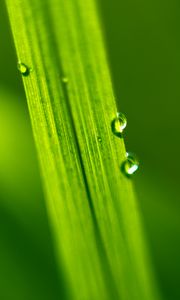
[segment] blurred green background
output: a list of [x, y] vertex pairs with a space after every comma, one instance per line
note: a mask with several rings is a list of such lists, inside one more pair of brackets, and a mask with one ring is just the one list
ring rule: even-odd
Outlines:
[[[139, 173], [134, 177], [135, 186], [151, 256], [157, 279], [163, 295], [163, 299], [172, 300], [180, 299], [180, 227], [179, 176], [180, 164], [179, 160], [180, 146], [179, 132], [180, 128], [179, 116], [180, 106], [180, 41], [179, 37], [180, 23], [180, 2], [176, 0], [153, 0], [143, 1], [99, 0], [99, 6], [113, 79], [119, 109], [125, 113], [128, 119], [128, 126], [125, 137], [127, 150], [136, 152], [141, 162]], [[22, 82], [16, 67], [16, 56], [4, 5], [0, 4], [0, 11], [0, 148], [0, 300], [16, 299], [20, 300], [57, 299], [64, 293], [62, 280], [58, 278], [51, 235], [42, 190], [36, 155]]]

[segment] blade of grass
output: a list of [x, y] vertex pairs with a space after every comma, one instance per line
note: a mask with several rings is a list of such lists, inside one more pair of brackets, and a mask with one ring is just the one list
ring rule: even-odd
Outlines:
[[70, 299], [150, 299], [160, 299], [154, 282], [144, 241], [138, 212], [131, 182], [120, 172], [120, 167], [125, 158], [125, 151], [124, 142], [113, 135], [111, 129], [111, 123], [116, 115], [116, 106], [99, 24], [95, 6], [93, 0], [71, 0], [67, 1], [59, 0], [6, 0], [10, 20], [17, 52], [18, 59], [29, 67], [33, 69], [28, 76], [23, 79], [29, 107], [34, 135], [36, 142], [45, 190], [47, 197], [47, 203], [56, 241], [57, 256], [63, 267]]

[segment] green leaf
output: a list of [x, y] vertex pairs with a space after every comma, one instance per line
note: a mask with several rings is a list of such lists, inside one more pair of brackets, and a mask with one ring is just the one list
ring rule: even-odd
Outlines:
[[28, 102], [46, 196], [49, 215], [53, 226], [57, 257], [67, 283], [68, 299], [92, 299], [138, 299], [146, 300], [159, 299], [158, 293], [154, 281], [144, 240], [137, 206], [131, 181], [121, 172], [121, 166], [126, 158], [124, 141], [113, 134], [111, 124], [117, 112], [102, 36], [95, 5], [93, 0], [42, 0], [6, 0], [10, 20], [18, 57], [18, 61], [25, 65], [19, 65], [22, 75]]
[[1, 284], [0, 293], [0, 299], [27, 300], [39, 300], [58, 299], [60, 291], [63, 293], [63, 283], [58, 275], [51, 237], [39, 177], [32, 134], [25, 106], [25, 99], [1, 86], [0, 87], [0, 130], [1, 134], [0, 143], [0, 246], [0, 280]]

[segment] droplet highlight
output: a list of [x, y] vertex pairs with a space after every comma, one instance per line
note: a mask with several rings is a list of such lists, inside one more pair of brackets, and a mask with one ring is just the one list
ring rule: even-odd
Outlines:
[[139, 166], [139, 162], [135, 154], [131, 153], [126, 153], [126, 159], [122, 165], [122, 170], [126, 175], [126, 176], [130, 177], [138, 170]]
[[23, 76], [28, 76], [31, 71], [31, 69], [25, 64], [21, 62], [18, 62], [18, 69]]
[[112, 122], [112, 130], [115, 135], [119, 137], [122, 137], [123, 132], [127, 125], [127, 120], [124, 114], [120, 112], [119, 113], [118, 111], [117, 116]]

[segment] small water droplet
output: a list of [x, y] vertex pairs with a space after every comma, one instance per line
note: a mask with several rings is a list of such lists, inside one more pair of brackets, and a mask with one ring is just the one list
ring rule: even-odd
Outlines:
[[100, 142], [101, 144], [102, 140], [101, 137], [99, 135], [97, 138], [99, 143]]
[[21, 62], [18, 62], [18, 69], [23, 76], [28, 76], [32, 69], [31, 69], [25, 64]]
[[112, 130], [115, 135], [119, 137], [122, 137], [122, 134], [127, 125], [127, 120], [124, 114], [120, 112], [119, 113], [118, 111], [117, 116], [112, 122]]
[[66, 84], [67, 84], [69, 80], [68, 79], [68, 78], [64, 76], [63, 78], [62, 76], [62, 82]]
[[135, 154], [131, 153], [126, 153], [126, 159], [122, 165], [122, 169], [125, 174], [129, 177], [133, 175], [137, 170], [139, 167], [139, 162]]

